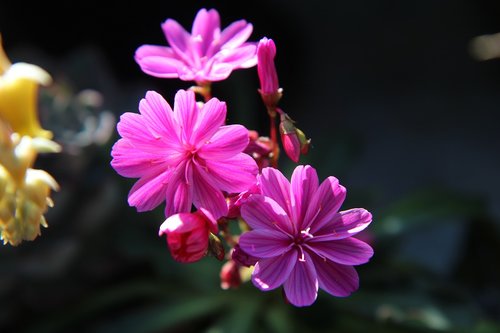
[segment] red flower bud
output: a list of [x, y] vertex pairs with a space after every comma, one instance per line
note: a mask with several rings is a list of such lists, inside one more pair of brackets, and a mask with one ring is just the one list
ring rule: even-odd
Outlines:
[[230, 260], [225, 263], [221, 269], [220, 275], [221, 283], [221, 288], [225, 290], [231, 288], [236, 288], [241, 285], [242, 281], [241, 276], [239, 270], [240, 265], [233, 260]]

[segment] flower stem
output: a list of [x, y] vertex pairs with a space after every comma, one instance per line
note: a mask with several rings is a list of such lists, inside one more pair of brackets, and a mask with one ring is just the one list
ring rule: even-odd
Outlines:
[[197, 93], [202, 96], [205, 102], [207, 102], [212, 98], [211, 93], [211, 82], [207, 81], [208, 82], [196, 82], [197, 85], [195, 86], [190, 87], [190, 90], [195, 91], [193, 92]]
[[275, 108], [268, 108], [268, 113], [270, 117], [270, 137], [272, 144], [272, 153], [270, 161], [272, 167], [277, 168], [278, 168], [279, 150], [279, 146], [277, 137], [276, 118], [277, 114]]

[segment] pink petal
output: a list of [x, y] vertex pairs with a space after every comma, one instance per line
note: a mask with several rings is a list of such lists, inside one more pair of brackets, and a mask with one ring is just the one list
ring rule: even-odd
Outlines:
[[192, 180], [192, 170], [183, 162], [177, 166], [175, 170], [172, 173], [171, 178], [167, 187], [165, 195], [166, 199], [165, 216], [168, 217], [174, 214], [181, 213], [187, 213], [191, 211], [193, 199]]
[[220, 81], [226, 79], [230, 75], [234, 68], [231, 64], [227, 64], [222, 62], [215, 63], [213, 60], [211, 65], [207, 64], [203, 73], [197, 73], [195, 80], [198, 81], [204, 81], [204, 80], [213, 82]]
[[171, 174], [170, 170], [159, 171], [161, 170], [151, 170], [151, 173], [141, 178], [134, 184], [129, 193], [128, 202], [130, 206], [135, 206], [139, 212], [152, 210], [156, 207], [165, 199], [165, 195], [167, 184], [170, 180]]
[[191, 134], [192, 136], [194, 126], [197, 120], [199, 111], [196, 102], [195, 95], [193, 91], [180, 90], [175, 94], [174, 111], [174, 116], [177, 122], [181, 128], [181, 133], [182, 139], [186, 142], [190, 142]]
[[188, 64], [194, 65], [194, 61], [191, 52], [191, 35], [176, 21], [172, 19], [167, 19], [161, 26], [163, 31], [170, 46], [178, 57]]
[[215, 187], [229, 193], [238, 193], [248, 190], [256, 181], [256, 177], [258, 173], [258, 167], [254, 159], [248, 155], [243, 153], [240, 153], [235, 156], [227, 158], [224, 160], [205, 160], [207, 170], [199, 169]]
[[148, 127], [156, 139], [162, 139], [166, 145], [178, 146], [179, 140], [179, 125], [174, 117], [173, 112], [170, 106], [161, 95], [154, 91], [148, 91], [145, 97], [139, 102], [139, 109], [141, 114], [144, 118], [144, 122]]
[[253, 30], [252, 24], [248, 23], [244, 20], [239, 20], [232, 23], [224, 29], [221, 33], [220, 40], [220, 44], [222, 49], [231, 49], [236, 48], [242, 45], [250, 36]]
[[194, 21], [192, 29], [192, 35], [195, 40], [199, 41], [197, 44], [198, 50], [197, 50], [200, 57], [205, 55], [208, 49], [212, 43], [215, 34], [220, 35], [220, 20], [219, 13], [215, 9], [211, 9], [208, 11], [205, 9], [201, 9], [197, 14]]
[[[305, 213], [311, 201], [319, 186], [318, 177], [315, 169], [308, 165], [304, 166], [300, 165], [294, 169], [291, 179], [291, 193], [292, 205], [294, 208], [295, 220], [302, 224]], [[300, 230], [306, 229], [300, 225]]]
[[252, 256], [260, 258], [268, 258], [282, 255], [285, 252], [289, 251], [293, 244], [293, 239], [280, 231], [267, 229], [260, 229], [246, 232], [241, 235], [239, 242], [240, 247], [247, 253]]
[[214, 188], [207, 179], [205, 179], [204, 175], [200, 173], [198, 166], [193, 166], [193, 180], [192, 184], [193, 192], [193, 202], [197, 209], [201, 209], [201, 208], [205, 209], [211, 213], [214, 219], [218, 219], [222, 216], [227, 215], [228, 209], [226, 201], [221, 191], [221, 190]]
[[258, 288], [263, 291], [273, 290], [281, 285], [287, 280], [297, 261], [297, 251], [293, 249], [281, 255], [271, 258], [263, 259], [259, 260], [255, 266], [252, 275], [252, 283]]
[[198, 151], [198, 156], [204, 159], [213, 160], [223, 160], [234, 156], [245, 150], [249, 142], [248, 130], [243, 125], [228, 125], [219, 127], [216, 133], [210, 137]]
[[322, 241], [331, 240], [336, 240], [350, 237], [365, 229], [372, 221], [372, 214], [363, 208], [356, 208], [339, 212], [335, 214], [331, 221], [316, 232], [314, 240]]
[[338, 211], [346, 196], [346, 189], [341, 185], [339, 183], [337, 178], [330, 176], [322, 182], [312, 199], [306, 212], [302, 228], [312, 227], [310, 233], [315, 234], [315, 232], [323, 227], [326, 223], [330, 222]]
[[373, 255], [373, 250], [370, 245], [353, 237], [334, 241], [316, 241], [315, 237], [308, 241], [306, 246], [320, 256], [340, 264], [347, 265], [358, 265], [366, 263]]
[[334, 296], [340, 297], [344, 297], [348, 296], [359, 287], [359, 278], [355, 269], [351, 266], [342, 265], [322, 258], [316, 255], [312, 255], [315, 265], [319, 286], [322, 289]]
[[277, 204], [274, 200], [269, 197], [253, 193], [241, 207], [241, 216], [252, 229], [279, 230], [286, 234], [293, 235], [293, 226], [288, 216], [281, 206]]
[[168, 169], [168, 164], [163, 161], [163, 156], [157, 152], [152, 152], [140, 149], [137, 148], [130, 140], [124, 139], [120, 139], [112, 146], [111, 155], [113, 158], [110, 165], [116, 170], [116, 172], [122, 176], [132, 178], [139, 178], [151, 172], [151, 167], [160, 164], [164, 164], [163, 168]]
[[253, 44], [248, 43], [243, 46], [239, 47], [235, 49], [224, 49], [214, 55], [215, 63], [223, 63], [226, 65], [230, 65], [234, 69], [251, 67], [257, 65], [257, 46], [254, 42]]
[[147, 74], [157, 77], [164, 78], [175, 78], [179, 77], [179, 72], [186, 66], [184, 62], [180, 60], [170, 47], [151, 45], [143, 45], [136, 50], [134, 58], [141, 68], [141, 70]]
[[290, 188], [290, 183], [279, 170], [271, 167], [268, 167], [263, 169], [259, 178], [263, 195], [267, 196], [271, 198], [275, 201], [284, 209], [288, 216], [292, 217], [291, 201]]
[[304, 252], [304, 260], [298, 260], [288, 279], [284, 282], [284, 291], [289, 302], [294, 305], [299, 307], [311, 305], [316, 300], [318, 291], [318, 281], [315, 268], [313, 261], [307, 252]]
[[126, 112], [120, 116], [120, 120], [117, 125], [117, 130], [121, 137], [131, 139], [131, 141], [136, 141], [142, 143], [150, 144], [155, 141], [155, 138], [144, 123], [144, 119], [141, 115], [136, 113]]
[[212, 140], [213, 135], [218, 131], [225, 122], [227, 111], [226, 103], [220, 101], [216, 98], [212, 98], [206, 103], [203, 106], [199, 111], [196, 124], [194, 125], [192, 143], [199, 147], [205, 144], [207, 140]]

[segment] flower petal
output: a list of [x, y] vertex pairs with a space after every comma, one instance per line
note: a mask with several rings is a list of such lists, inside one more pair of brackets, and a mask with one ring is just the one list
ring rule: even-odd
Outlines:
[[253, 25], [244, 20], [239, 20], [232, 23], [221, 31], [220, 41], [221, 49], [233, 49], [238, 47], [242, 45], [249, 38], [252, 33], [253, 29]]
[[223, 160], [234, 156], [239, 153], [243, 152], [249, 143], [249, 138], [248, 131], [243, 125], [228, 125], [226, 126], [222, 126], [218, 128], [217, 132], [211, 136], [199, 150], [198, 154], [201, 158], [211, 160]]
[[178, 165], [172, 173], [171, 178], [167, 187], [165, 195], [166, 199], [165, 216], [168, 217], [174, 214], [181, 213], [189, 213], [191, 210], [193, 199], [193, 191], [191, 186], [192, 182], [192, 171], [185, 162]]
[[[311, 201], [319, 186], [318, 177], [315, 169], [308, 165], [304, 166], [300, 165], [295, 168], [291, 178], [291, 195], [293, 211], [295, 218], [295, 220], [302, 224], [307, 209]], [[305, 229], [302, 225], [299, 225], [299, 230], [303, 230]]]
[[292, 239], [278, 230], [260, 229], [258, 230], [252, 230], [242, 234], [239, 240], [240, 247], [247, 253], [252, 256], [260, 258], [268, 258], [278, 256], [290, 250], [293, 244], [293, 239]]
[[271, 198], [275, 201], [284, 209], [288, 216], [292, 217], [291, 201], [290, 190], [290, 183], [279, 170], [271, 167], [267, 167], [263, 169], [259, 178], [263, 195], [267, 196]]
[[192, 37], [194, 38], [196, 45], [195, 47], [199, 57], [205, 56], [208, 49], [212, 43], [214, 39], [214, 34], [220, 35], [220, 20], [219, 13], [215, 9], [211, 9], [207, 11], [206, 9], [202, 9], [198, 11], [198, 12], [193, 23], [192, 30]]
[[211, 139], [219, 130], [224, 124], [226, 118], [227, 110], [226, 103], [220, 101], [216, 98], [212, 98], [206, 103], [203, 106], [199, 111], [196, 124], [194, 125], [192, 142], [198, 147], [204, 145], [206, 141]]
[[134, 57], [135, 60], [138, 64], [143, 72], [156, 77], [165, 78], [177, 78], [186, 66], [184, 62], [180, 60], [170, 47], [153, 45], [141, 45], [136, 51]]
[[257, 43], [248, 43], [243, 46], [233, 49], [224, 49], [220, 51], [214, 55], [215, 63], [224, 63], [225, 65], [229, 65], [234, 69], [244, 68], [248, 68], [257, 65]]
[[145, 97], [140, 101], [139, 106], [140, 113], [144, 118], [144, 123], [149, 127], [150, 131], [155, 137], [155, 139], [161, 139], [165, 145], [178, 145], [179, 139], [179, 125], [173, 115], [173, 112], [170, 106], [161, 95], [154, 91], [148, 91]]
[[297, 261], [297, 251], [293, 249], [281, 255], [271, 258], [263, 259], [259, 260], [255, 266], [252, 275], [252, 283], [258, 288], [263, 291], [273, 290], [281, 285], [287, 280]]
[[314, 240], [317, 241], [336, 240], [350, 237], [365, 229], [372, 221], [372, 214], [363, 208], [355, 208], [348, 210], [339, 212], [335, 214], [331, 221], [316, 232]]
[[194, 64], [193, 59], [191, 53], [191, 36], [176, 20], [172, 19], [167, 19], [161, 26], [167, 40], [170, 46], [178, 57], [188, 64], [192, 65]]
[[256, 181], [256, 177], [258, 173], [258, 167], [254, 159], [248, 155], [243, 153], [240, 153], [235, 156], [219, 161], [205, 160], [207, 170], [200, 169], [200, 172], [204, 174], [207, 179], [217, 188], [230, 193], [238, 193], [248, 190]]
[[132, 178], [139, 178], [147, 174], [151, 173], [151, 167], [160, 164], [164, 164], [163, 168], [166, 169], [170, 166], [162, 160], [165, 158], [158, 153], [158, 149], [156, 153], [145, 150], [139, 149], [129, 140], [125, 139], [119, 139], [113, 146], [111, 152], [112, 159], [111, 164], [115, 171], [122, 176]]
[[337, 178], [330, 176], [322, 182], [312, 199], [306, 212], [302, 228], [312, 227], [310, 233], [313, 234], [327, 223], [331, 221], [339, 209], [346, 197], [346, 188], [340, 185]]
[[197, 209], [205, 209], [209, 211], [216, 220], [223, 216], [227, 215], [228, 209], [226, 201], [221, 191], [221, 190], [214, 188], [201, 172], [199, 166], [193, 165], [193, 179], [192, 183], [193, 195], [193, 202]]
[[334, 296], [340, 297], [344, 297], [348, 296], [359, 287], [359, 278], [355, 269], [351, 266], [342, 265], [322, 258], [315, 255], [311, 255], [314, 261], [319, 284], [319, 287]]
[[250, 227], [254, 229], [279, 230], [286, 234], [293, 235], [293, 228], [290, 220], [288, 216], [281, 206], [276, 203], [273, 199], [259, 194], [253, 194], [243, 204], [241, 208], [241, 213], [242, 217]]
[[289, 277], [284, 284], [284, 291], [289, 302], [294, 305], [299, 307], [311, 305], [316, 300], [318, 291], [318, 281], [315, 268], [313, 261], [307, 252], [304, 252], [304, 260], [298, 260]]
[[320, 256], [340, 264], [347, 265], [358, 265], [366, 263], [373, 255], [373, 250], [370, 245], [353, 237], [332, 241], [315, 241], [315, 238], [310, 239], [305, 245]]
[[180, 90], [175, 94], [174, 111], [174, 116], [178, 124], [181, 128], [181, 139], [186, 142], [190, 142], [191, 134], [192, 136], [194, 126], [197, 120], [199, 111], [196, 102], [194, 91]]
[[157, 168], [157, 170], [151, 171], [151, 173], [141, 178], [134, 184], [129, 193], [128, 202], [130, 206], [135, 206], [139, 212], [152, 210], [156, 207], [165, 199], [165, 195], [167, 184], [170, 180], [171, 174], [171, 170], [165, 170], [161, 168]]

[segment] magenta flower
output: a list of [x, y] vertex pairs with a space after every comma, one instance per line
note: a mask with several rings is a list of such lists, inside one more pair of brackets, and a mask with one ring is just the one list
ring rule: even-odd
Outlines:
[[122, 176], [132, 178], [140, 178], [131, 189], [128, 199], [129, 204], [136, 207], [139, 212], [153, 209], [165, 200], [166, 202], [165, 213], [167, 217], [177, 213], [190, 212], [193, 204], [198, 209], [206, 209], [216, 219], [227, 214], [228, 209], [223, 192], [236, 193], [245, 191], [255, 183], [258, 170], [256, 163], [251, 157], [243, 152], [249, 142], [247, 129], [240, 125], [224, 125], [226, 114], [226, 104], [214, 98], [201, 106], [196, 102], [194, 92], [179, 90], [176, 95], [173, 111], [161, 95], [153, 91], [149, 91], [139, 105], [140, 114], [127, 112], [122, 115], [117, 126], [118, 131], [122, 138], [117, 141], [112, 149], [112, 167]]
[[219, 13], [214, 9], [201, 9], [196, 15], [190, 35], [178, 22], [172, 19], [167, 19], [162, 25], [163, 31], [170, 46], [144, 45], [136, 50], [135, 59], [145, 73], [156, 77], [167, 78], [178, 78], [185, 81], [193, 81], [200, 82], [225, 80], [234, 69], [254, 67], [257, 61], [256, 52], [256, 43], [246, 42], [253, 30], [253, 25], [243, 20], [237, 20], [221, 31]]
[[347, 296], [358, 288], [359, 282], [357, 273], [352, 266], [366, 263], [373, 254], [372, 248], [367, 244], [351, 236], [366, 228], [372, 220], [372, 215], [364, 209], [358, 208], [337, 212], [345, 199], [346, 191], [334, 177], [329, 177], [319, 185], [317, 173], [314, 168], [307, 166], [297, 166], [293, 173], [291, 183], [278, 170], [271, 168], [264, 168], [259, 179], [263, 195], [254, 194], [244, 203], [241, 209], [242, 216], [253, 230], [242, 234], [239, 242], [241, 249], [250, 255], [258, 258], [252, 274], [252, 281], [256, 287], [264, 291], [271, 290], [283, 285], [286, 297], [294, 306], [307, 306], [313, 303], [317, 297], [318, 287], [335, 296]]

